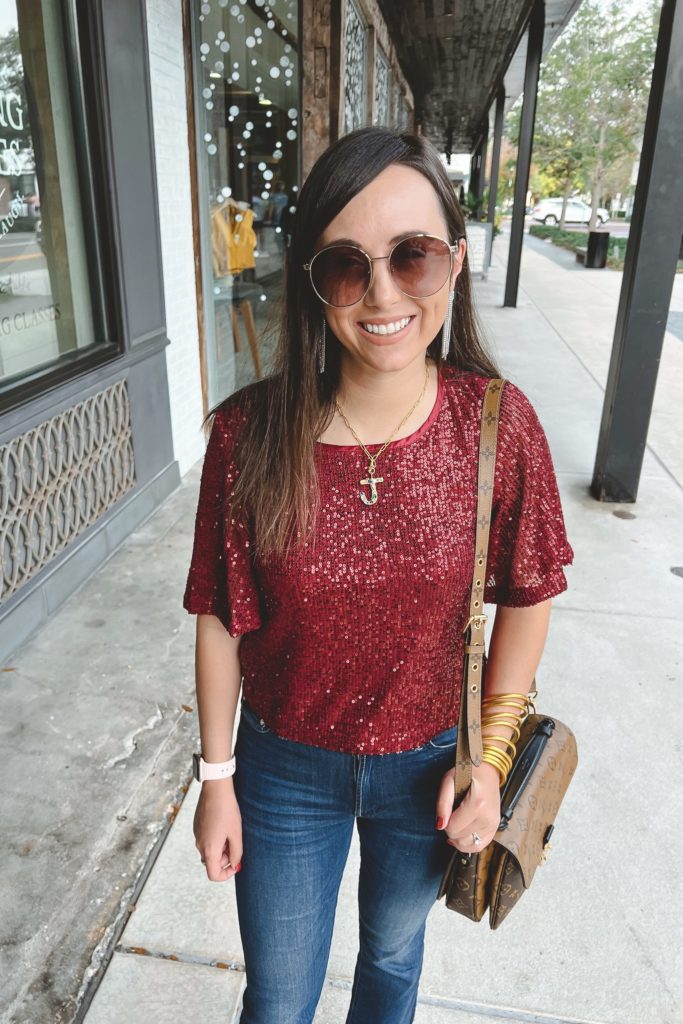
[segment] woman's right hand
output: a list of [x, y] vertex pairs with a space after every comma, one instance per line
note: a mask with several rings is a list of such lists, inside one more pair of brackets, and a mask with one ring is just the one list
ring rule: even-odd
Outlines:
[[242, 848], [242, 826], [240, 813], [234, 790], [232, 778], [203, 782], [199, 799], [194, 818], [194, 826], [195, 844], [205, 865], [208, 878], [212, 881], [222, 882], [228, 880], [241, 870]]

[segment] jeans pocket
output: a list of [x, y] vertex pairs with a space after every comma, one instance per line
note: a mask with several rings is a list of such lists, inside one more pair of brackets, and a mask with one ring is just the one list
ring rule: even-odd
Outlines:
[[457, 726], [454, 725], [442, 731], [434, 736], [428, 741], [428, 745], [435, 749], [450, 749], [455, 747], [457, 739]]
[[268, 734], [273, 731], [266, 725], [264, 721], [252, 707], [247, 702], [243, 697], [241, 703], [241, 720], [244, 720], [247, 725], [254, 730], [262, 734]]

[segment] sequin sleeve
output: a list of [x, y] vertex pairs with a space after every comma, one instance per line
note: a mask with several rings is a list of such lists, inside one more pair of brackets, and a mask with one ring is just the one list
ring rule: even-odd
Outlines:
[[182, 606], [191, 614], [205, 613], [217, 616], [233, 637], [261, 628], [259, 593], [252, 567], [252, 545], [247, 527], [234, 517], [227, 524], [223, 510], [225, 499], [237, 473], [232, 455], [238, 426], [234, 413], [218, 411], [215, 415], [203, 463], [195, 523], [193, 551]]
[[485, 601], [512, 607], [530, 606], [557, 595], [567, 588], [563, 567], [573, 562], [573, 551], [568, 543], [555, 473], [547, 440], [539, 419], [529, 401], [517, 387], [508, 382], [505, 386], [501, 406]]

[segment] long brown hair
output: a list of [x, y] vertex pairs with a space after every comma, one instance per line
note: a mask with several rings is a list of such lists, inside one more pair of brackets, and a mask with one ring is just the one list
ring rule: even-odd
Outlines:
[[[441, 201], [451, 242], [465, 235], [465, 223], [452, 186], [435, 148], [423, 138], [381, 127], [367, 127], [345, 135], [324, 152], [313, 167], [300, 192], [292, 228], [291, 243], [286, 254], [282, 311], [271, 375], [243, 389], [210, 412], [207, 419], [223, 406], [237, 401], [248, 417], [234, 454], [239, 472], [226, 507], [226, 515], [243, 514], [250, 522], [255, 551], [260, 557], [284, 555], [305, 540], [312, 540], [319, 506], [318, 482], [314, 457], [316, 440], [333, 418], [335, 397], [340, 380], [340, 342], [327, 330], [325, 372], [318, 373], [316, 351], [323, 324], [322, 306], [302, 265], [312, 257], [320, 234], [348, 202], [390, 165], [399, 164], [416, 169], [431, 182]], [[498, 371], [482, 344], [481, 332], [474, 309], [467, 256], [456, 283], [451, 342], [446, 362], [465, 370], [497, 377]], [[437, 364], [441, 362], [440, 331], [426, 351]]]

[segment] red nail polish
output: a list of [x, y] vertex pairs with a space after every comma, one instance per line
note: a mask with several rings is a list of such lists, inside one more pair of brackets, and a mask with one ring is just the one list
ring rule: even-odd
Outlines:
[[242, 870], [242, 863], [240, 862], [235, 868], [235, 873], [236, 873]]
[[438, 830], [443, 829], [444, 825], [444, 821], [443, 817], [439, 816], [438, 816], [436, 820], [436, 827]]

